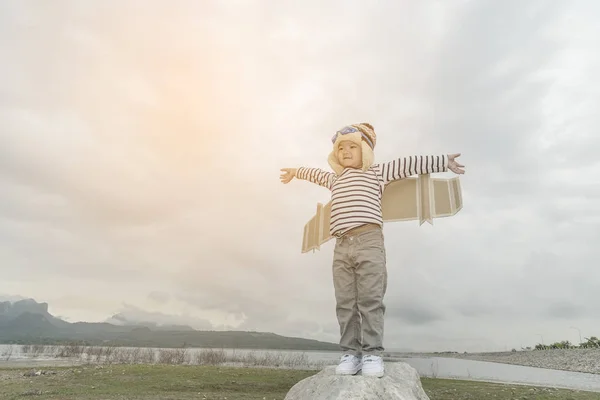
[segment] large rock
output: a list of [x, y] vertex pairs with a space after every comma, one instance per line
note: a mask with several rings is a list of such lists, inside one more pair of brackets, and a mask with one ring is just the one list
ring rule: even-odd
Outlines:
[[422, 387], [418, 373], [414, 368], [404, 362], [386, 362], [385, 367], [385, 375], [381, 378], [363, 376], [359, 374], [352, 376], [335, 375], [335, 366], [328, 366], [318, 373], [295, 384], [287, 394], [284, 400], [410, 400], [429, 400]]

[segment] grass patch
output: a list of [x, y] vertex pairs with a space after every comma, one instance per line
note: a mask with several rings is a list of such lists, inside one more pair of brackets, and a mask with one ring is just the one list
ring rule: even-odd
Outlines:
[[[94, 400], [141, 399], [167, 400], [171, 399], [240, 400], [282, 400], [295, 383], [318, 372], [314, 370], [226, 367], [219, 366], [119, 364], [107, 365], [88, 365], [75, 367], [43, 368], [41, 375], [25, 376], [31, 369], [0, 369], [0, 392], [4, 398], [16, 400], [29, 399]], [[579, 400], [599, 400], [599, 393], [480, 382], [426, 378], [421, 378], [422, 384], [430, 400]]]
[[8, 393], [8, 399], [36, 398], [85, 400], [92, 399], [114, 400], [119, 399], [207, 399], [249, 400], [283, 399], [291, 387], [298, 381], [315, 373], [317, 371], [308, 371], [277, 369], [171, 365], [112, 365], [108, 366], [90, 365], [77, 367], [45, 369], [46, 373], [38, 376], [24, 376], [30, 369], [0, 369], [0, 393]]
[[596, 400], [600, 399], [600, 393], [582, 391], [567, 389], [560, 389], [519, 385], [447, 379], [425, 378], [421, 378], [422, 385], [430, 400], [486, 400], [490, 399], [499, 400]]

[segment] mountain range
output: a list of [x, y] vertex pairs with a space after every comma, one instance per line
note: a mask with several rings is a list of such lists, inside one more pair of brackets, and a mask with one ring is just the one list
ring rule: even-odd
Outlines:
[[267, 332], [227, 331], [211, 331], [197, 330], [185, 325], [159, 325], [152, 322], [136, 323], [128, 321], [125, 317], [117, 314], [112, 319], [120, 322], [119, 325], [106, 322], [67, 322], [48, 313], [48, 303], [39, 303], [33, 299], [23, 298], [9, 301], [0, 301], [0, 343], [9, 344], [60, 344], [77, 342], [89, 345], [108, 345], [146, 347], [187, 347], [296, 350], [310, 350], [335, 351], [340, 349], [338, 344], [308, 339], [283, 336]]

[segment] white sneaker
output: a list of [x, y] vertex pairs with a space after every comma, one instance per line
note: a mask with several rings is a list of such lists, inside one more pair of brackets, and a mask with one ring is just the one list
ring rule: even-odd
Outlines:
[[361, 363], [362, 365], [361, 359], [351, 354], [346, 354], [341, 357], [341, 360], [339, 364], [336, 368], [336, 374], [341, 375], [354, 375], [361, 370]]
[[367, 355], [362, 357], [362, 375], [365, 376], [382, 377], [384, 374], [384, 366], [382, 358], [378, 356], [374, 355]]

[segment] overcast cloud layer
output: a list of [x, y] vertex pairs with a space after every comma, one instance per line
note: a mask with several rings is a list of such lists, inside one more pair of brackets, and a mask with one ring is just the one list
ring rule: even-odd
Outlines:
[[120, 312], [129, 318], [188, 324], [199, 329], [248, 329], [338, 342], [331, 271], [332, 241], [316, 253], [300, 254], [302, 228], [320, 202], [328, 201], [328, 191], [306, 182], [279, 183], [279, 167], [327, 167], [331, 134], [346, 123], [372, 122], [378, 135], [377, 162], [408, 155], [460, 153], [468, 173], [461, 177], [465, 208], [455, 216], [421, 226], [416, 221], [385, 225], [389, 276], [385, 344], [390, 349], [478, 351], [510, 349], [568, 339], [575, 343], [583, 336], [600, 335], [599, 217], [600, 213], [600, 77], [600, 3], [593, 1], [408, 1], [388, 3], [293, 1], [162, 2], [102, 1], [45, 3], [13, 0], [0, 3], [0, 295], [29, 297], [50, 303], [50, 312], [71, 321], [103, 321]]

